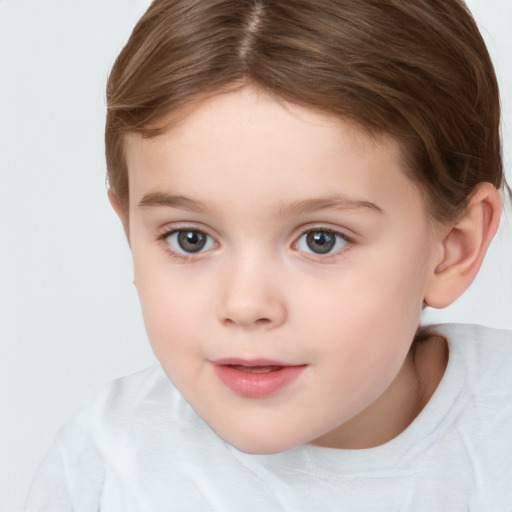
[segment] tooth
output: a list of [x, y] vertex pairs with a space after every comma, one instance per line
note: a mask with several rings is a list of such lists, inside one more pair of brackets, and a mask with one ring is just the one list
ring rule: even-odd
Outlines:
[[268, 373], [279, 370], [282, 367], [272, 365], [262, 366], [252, 366], [236, 365], [232, 365], [235, 369], [249, 373], [257, 373], [259, 374]]

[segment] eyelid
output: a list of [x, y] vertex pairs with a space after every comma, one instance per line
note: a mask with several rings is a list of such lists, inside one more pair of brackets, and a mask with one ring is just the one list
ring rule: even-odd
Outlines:
[[312, 231], [323, 231], [335, 234], [340, 236], [348, 242], [355, 243], [357, 235], [351, 230], [347, 228], [337, 226], [333, 226], [329, 223], [308, 223], [307, 225], [303, 225], [298, 229], [299, 233], [295, 238], [297, 240], [303, 235]]
[[[158, 230], [156, 238], [159, 243], [163, 243], [166, 251], [174, 258], [191, 262], [201, 258], [210, 253], [212, 249], [216, 249], [220, 247], [219, 234], [213, 234], [211, 228], [195, 222], [182, 222], [167, 224]], [[326, 223], [310, 223], [299, 228], [299, 233], [294, 238], [292, 245], [293, 250], [300, 253], [305, 254], [308, 259], [323, 262], [338, 258], [350, 250], [353, 246], [357, 245], [356, 238], [357, 235], [346, 234], [348, 230], [351, 234], [353, 232], [345, 228], [334, 227]], [[306, 234], [315, 231], [321, 231], [334, 234], [342, 239], [346, 242], [345, 246], [333, 253], [324, 253], [326, 254], [302, 251], [296, 247], [301, 237]], [[193, 253], [181, 252], [174, 250], [167, 240], [174, 232], [187, 231], [199, 231], [212, 239], [215, 247]]]
[[168, 223], [158, 229], [157, 234], [157, 238], [161, 240], [169, 236], [173, 233], [180, 231], [196, 231], [201, 232], [209, 236], [216, 241], [217, 241], [218, 236], [215, 232], [214, 234], [212, 229], [202, 224], [192, 221], [188, 222], [184, 221], [179, 221], [181, 222]]
[[[349, 235], [347, 235], [344, 229], [331, 227], [326, 224], [311, 224], [306, 226], [301, 226], [299, 235], [295, 237], [292, 246], [294, 250], [303, 254], [309, 259], [321, 262], [329, 262], [329, 261], [340, 257], [347, 253], [352, 248], [356, 245], [355, 238]], [[319, 232], [324, 232], [333, 234], [339, 237], [347, 243], [344, 246], [336, 251], [323, 254], [319, 253], [309, 252], [298, 249], [297, 245], [303, 236], [314, 231]]]
[[[214, 248], [218, 248], [220, 244], [219, 243], [216, 236], [211, 233], [211, 230], [201, 225], [199, 226], [193, 222], [179, 222], [171, 225], [167, 224], [158, 231], [156, 238], [158, 243], [164, 244], [164, 248], [169, 255], [174, 258], [186, 262], [191, 262], [205, 256]], [[176, 233], [185, 231], [193, 231], [202, 233], [212, 240], [215, 246], [206, 250], [201, 250], [197, 252], [176, 251], [167, 240], [171, 236]]]

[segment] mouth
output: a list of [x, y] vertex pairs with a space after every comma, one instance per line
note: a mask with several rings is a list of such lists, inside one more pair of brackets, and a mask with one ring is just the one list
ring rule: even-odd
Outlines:
[[223, 384], [236, 394], [248, 398], [265, 398], [276, 394], [299, 377], [307, 365], [296, 365], [288, 364], [276, 361], [261, 360], [222, 359], [213, 362], [215, 374]]
[[226, 365], [236, 370], [249, 373], [260, 374], [267, 373], [280, 370], [284, 368], [284, 366], [277, 365], [255, 366], [246, 366], [236, 364], [238, 365]]

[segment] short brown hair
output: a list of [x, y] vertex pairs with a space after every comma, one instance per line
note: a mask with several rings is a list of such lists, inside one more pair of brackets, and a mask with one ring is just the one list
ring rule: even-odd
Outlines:
[[117, 59], [110, 75], [107, 92], [106, 153], [109, 184], [124, 205], [128, 202], [128, 178], [124, 152], [125, 134], [135, 132], [147, 137], [156, 136], [166, 129], [158, 123], [170, 113], [178, 111], [199, 97], [248, 83], [258, 86], [278, 98], [352, 120], [369, 132], [391, 134], [401, 143], [406, 171], [423, 192], [429, 213], [437, 220], [454, 219], [463, 210], [476, 186], [488, 181], [498, 188], [504, 185], [499, 127], [500, 115], [498, 86], [491, 59], [473, 18], [462, 0], [155, 0], [136, 26], [128, 42]]

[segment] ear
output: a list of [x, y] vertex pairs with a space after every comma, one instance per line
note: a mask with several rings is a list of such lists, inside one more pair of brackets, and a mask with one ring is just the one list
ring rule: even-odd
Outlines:
[[489, 183], [481, 183], [476, 189], [469, 204], [457, 220], [442, 233], [440, 241], [442, 245], [441, 256], [430, 279], [426, 290], [424, 299], [427, 305], [436, 308], [444, 308], [454, 302], [471, 284], [478, 272], [490, 243], [498, 228], [501, 211], [501, 196], [495, 187]]
[[129, 232], [128, 209], [126, 205], [121, 201], [118, 195], [109, 188], [108, 191], [108, 197], [111, 205], [120, 219], [122, 223], [125, 234], [129, 243]]

